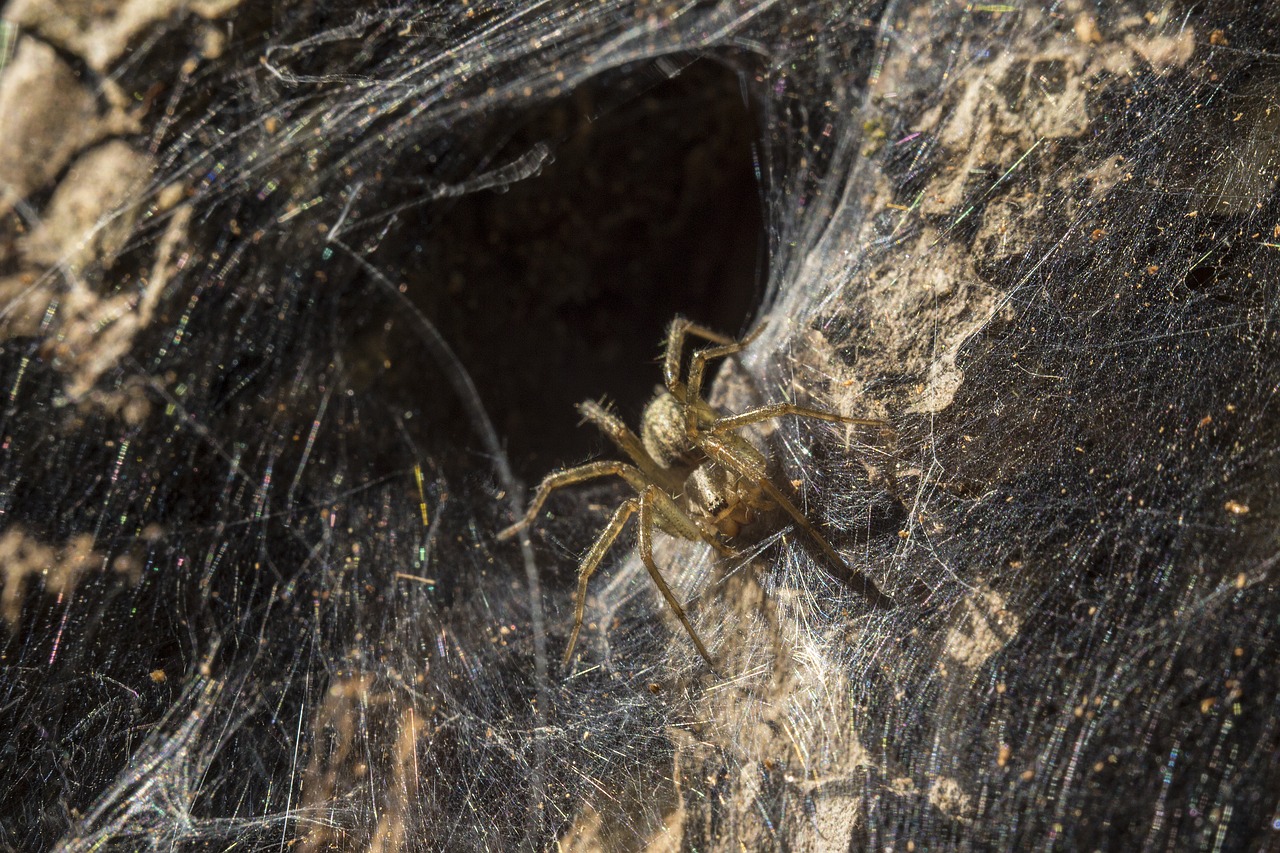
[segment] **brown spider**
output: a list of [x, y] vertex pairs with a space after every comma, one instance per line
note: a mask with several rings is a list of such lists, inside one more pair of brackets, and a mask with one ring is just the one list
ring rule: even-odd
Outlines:
[[[600, 477], [621, 476], [639, 495], [622, 503], [580, 564], [573, 630], [562, 662], [570, 662], [582, 626], [588, 581], [630, 517], [639, 512], [639, 552], [644, 565], [704, 659], [715, 667], [710, 655], [659, 570], [652, 555], [652, 531], [655, 525], [666, 533], [692, 541], [704, 540], [726, 558], [737, 555], [726, 543], [760, 516], [780, 508], [802, 529], [832, 564], [845, 570], [859, 591], [878, 607], [892, 604], [865, 575], [851, 571], [833, 548], [800, 511], [768, 478], [766, 457], [734, 430], [787, 414], [841, 423], [888, 428], [884, 421], [846, 416], [786, 403], [777, 403], [724, 417], [700, 396], [707, 361], [738, 353], [759, 335], [764, 325], [739, 342], [678, 317], [669, 326], [664, 362], [665, 388], [660, 388], [643, 412], [640, 437], [597, 402], [579, 403], [580, 414], [607, 435], [634, 464], [612, 461], [595, 462], [551, 473], [542, 480], [523, 518], [497, 535], [506, 540], [532, 524], [549, 494], [555, 489]], [[692, 354], [686, 379], [681, 382], [680, 371], [686, 336], [696, 336], [717, 345]]]

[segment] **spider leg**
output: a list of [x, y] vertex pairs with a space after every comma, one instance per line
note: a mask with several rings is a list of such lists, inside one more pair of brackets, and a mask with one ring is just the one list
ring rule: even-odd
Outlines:
[[[666, 386], [674, 395], [679, 384], [679, 371], [684, 349], [685, 336], [695, 336], [716, 344], [724, 345], [733, 344], [733, 339], [696, 324], [683, 317], [676, 317], [669, 326], [664, 358], [664, 378]], [[677, 394], [677, 398], [681, 400], [681, 395]]]
[[727, 357], [743, 350], [763, 332], [766, 324], [762, 323], [754, 330], [741, 340], [697, 351], [691, 357], [689, 369], [682, 397], [677, 391], [677, 387], [668, 386], [677, 399], [683, 399], [686, 404], [685, 413], [686, 431], [691, 441], [697, 435], [698, 427], [697, 419], [698, 411], [697, 403], [701, 400], [701, 388], [707, 363], [712, 359]]
[[[609, 523], [597, 538], [591, 549], [581, 562], [578, 574], [578, 588], [575, 603], [575, 615], [573, 629], [561, 664], [567, 667], [570, 663], [583, 622], [587, 587], [590, 578], [632, 514], [642, 507], [636, 499], [628, 499], [618, 507]], [[643, 524], [644, 515], [640, 516]]]
[[649, 481], [663, 485], [668, 492], [678, 492], [682, 485], [682, 478], [663, 468], [649, 455], [639, 437], [619, 418], [597, 402], [588, 400], [577, 405], [578, 410], [583, 417], [594, 425], [602, 432], [628, 457], [635, 463]]
[[662, 576], [652, 556], [652, 531], [655, 521], [655, 513], [667, 522], [673, 523], [680, 534], [690, 539], [705, 538], [726, 554], [734, 553], [695, 525], [663, 491], [654, 485], [647, 485], [641, 492], [639, 499], [631, 498], [620, 505], [581, 563], [579, 569], [573, 629], [563, 659], [563, 665], [567, 666], [572, 658], [584, 619], [586, 593], [589, 580], [631, 516], [639, 510], [639, 549], [642, 561], [668, 604], [675, 613], [701, 655], [714, 668], [714, 663], [678, 601]]
[[656, 487], [651, 485], [641, 494], [639, 509], [640, 514], [639, 527], [639, 549], [642, 561], [667, 602], [685, 629], [700, 654], [714, 670], [714, 663], [709, 653], [691, 624], [679, 602], [663, 578], [652, 555], [652, 537], [654, 502], [666, 496]]
[[726, 545], [717, 535], [698, 523], [673, 500], [669, 494], [652, 486], [654, 490], [650, 499], [654, 506], [654, 510], [661, 521], [663, 529], [680, 537], [695, 542], [701, 539], [709, 544], [724, 557], [735, 557], [738, 552]]
[[703, 433], [698, 436], [698, 445], [716, 462], [757, 483], [765, 494], [790, 517], [820, 550], [832, 566], [841, 568], [846, 576], [843, 581], [870, 601], [873, 606], [883, 608], [894, 607], [894, 602], [882, 593], [870, 578], [850, 567], [790, 499], [777, 488], [766, 475], [740, 453], [735, 452], [731, 443], [725, 442], [723, 438], [710, 433]]
[[833, 565], [842, 568], [847, 576], [840, 579], [868, 600], [875, 608], [889, 608], [894, 606], [893, 600], [881, 592], [871, 579], [864, 574], [853, 569], [849, 566], [796, 506], [775, 486], [767, 479], [763, 479], [758, 482], [764, 492], [788, 514], [819, 548]]
[[762, 323], [750, 333], [740, 340], [730, 342], [726, 344], [696, 351], [691, 358], [689, 371], [686, 383], [686, 389], [690, 396], [696, 397], [700, 396], [703, 377], [707, 362], [713, 359], [726, 357], [737, 353], [749, 346], [763, 331], [766, 324]]
[[788, 403], [777, 403], [737, 414], [716, 419], [709, 427], [709, 431], [717, 433], [734, 430], [747, 425], [788, 415], [818, 419], [826, 421], [856, 425], [889, 428], [889, 423], [878, 419], [848, 417], [831, 412], [799, 406]]
[[526, 513], [520, 520], [499, 532], [496, 538], [503, 540], [514, 537], [519, 531], [532, 525], [549, 494], [556, 489], [582, 482], [591, 479], [608, 476], [620, 476], [630, 484], [637, 492], [643, 491], [649, 482], [643, 473], [635, 467], [621, 462], [611, 461], [602, 461], [587, 464], [547, 475], [539, 485]]

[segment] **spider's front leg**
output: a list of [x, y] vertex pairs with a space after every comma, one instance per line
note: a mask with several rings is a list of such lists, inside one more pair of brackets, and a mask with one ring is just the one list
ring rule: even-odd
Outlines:
[[583, 622], [587, 587], [589, 580], [631, 516], [640, 512], [640, 546], [641, 558], [654, 581], [690, 636], [701, 655], [711, 664], [711, 658], [652, 559], [652, 529], [656, 519], [660, 519], [662, 527], [673, 534], [694, 541], [705, 540], [724, 556], [735, 556], [735, 552], [709, 531], [695, 523], [664, 490], [649, 481], [638, 468], [620, 462], [605, 461], [588, 464], [548, 475], [540, 484], [524, 517], [498, 534], [498, 539], [508, 539], [532, 525], [550, 493], [558, 488], [605, 476], [620, 476], [638, 492], [639, 498], [628, 499], [618, 508], [579, 565], [574, 625], [563, 660], [566, 667], [572, 657]]
[[620, 476], [639, 493], [648, 485], [648, 481], [642, 472], [633, 466], [613, 461], [603, 461], [587, 464], [547, 475], [539, 485], [526, 513], [520, 520], [499, 532], [496, 538], [503, 540], [512, 538], [521, 530], [531, 526], [534, 522], [539, 511], [552, 491], [556, 489], [597, 478], [609, 476]]
[[772, 482], [765, 478], [758, 482], [763, 491], [797, 523], [820, 549], [832, 564], [844, 570], [846, 577], [841, 580], [865, 598], [873, 607], [884, 609], [895, 607], [895, 602], [879, 590], [873, 581], [865, 574], [855, 570], [846, 563], [806, 517]]
[[693, 442], [698, 432], [698, 406], [702, 402], [701, 388], [707, 363], [712, 359], [728, 357], [742, 351], [763, 332], [766, 324], [762, 323], [740, 341], [733, 341], [726, 344], [697, 351], [691, 358], [687, 379], [685, 385], [685, 427], [688, 438]]
[[[641, 491], [639, 499], [628, 499], [617, 510], [580, 564], [573, 627], [563, 660], [564, 667], [570, 663], [583, 624], [588, 583], [608, 550], [616, 540], [630, 516], [639, 511], [639, 548], [641, 559], [654, 582], [690, 637], [701, 656], [714, 668], [713, 660], [657, 566], [652, 553], [652, 531], [657, 517], [670, 526], [683, 537], [697, 540], [705, 535], [660, 488], [649, 484]], [[716, 546], [725, 552], [729, 550], [717, 541]]]
[[686, 336], [695, 336], [719, 345], [734, 345], [734, 339], [693, 323], [684, 317], [676, 317], [669, 326], [664, 358], [664, 381], [666, 386], [677, 399], [683, 399], [682, 393], [678, 391], [680, 387], [680, 369]]

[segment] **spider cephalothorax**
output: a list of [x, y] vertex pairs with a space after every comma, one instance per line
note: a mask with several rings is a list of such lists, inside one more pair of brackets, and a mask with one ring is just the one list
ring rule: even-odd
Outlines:
[[[686, 424], [685, 406], [666, 388], [659, 386], [643, 413], [641, 421], [641, 441], [649, 457], [661, 467], [685, 476], [680, 490], [696, 518], [707, 519], [725, 538], [733, 538], [760, 515], [775, 508], [758, 483], [734, 469], [713, 461], [697, 443], [697, 436], [690, 438]], [[739, 455], [752, 466], [763, 470], [767, 460], [752, 446], [743, 441], [737, 449]], [[718, 415], [704, 402], [695, 415], [698, 432], [713, 425]], [[600, 417], [594, 413], [588, 417], [598, 423]]]
[[[657, 567], [652, 554], [652, 530], [654, 526], [675, 537], [705, 541], [726, 557], [736, 553], [726, 542], [761, 517], [781, 509], [814, 541], [827, 560], [845, 569], [854, 586], [878, 607], [891, 603], [866, 576], [850, 571], [835, 550], [769, 478], [767, 458], [735, 430], [786, 414], [848, 424], [887, 427], [881, 420], [849, 417], [786, 403], [772, 404], [735, 415], [722, 415], [700, 396], [707, 361], [740, 352], [764, 327], [738, 342], [678, 317], [669, 327], [664, 362], [664, 382], [644, 410], [639, 437], [602, 405], [588, 400], [578, 406], [580, 413], [609, 437], [632, 462], [601, 461], [551, 473], [542, 480], [524, 517], [498, 535], [505, 540], [531, 525], [552, 490], [598, 477], [619, 476], [635, 489], [637, 497], [623, 501], [580, 564], [574, 626], [563, 661], [570, 661], [582, 625], [588, 581], [632, 514], [639, 513], [639, 551], [645, 567], [704, 659], [713, 660]], [[679, 378], [686, 336], [696, 336], [716, 345], [693, 353], [685, 379]]]

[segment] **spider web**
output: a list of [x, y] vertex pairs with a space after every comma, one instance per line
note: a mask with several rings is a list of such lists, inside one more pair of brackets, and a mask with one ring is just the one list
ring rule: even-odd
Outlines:
[[[814, 2], [200, 3], [78, 19], [52, 0], [9, 1], [0, 43], [0, 324], [0, 388], [1, 848], [18, 850], [261, 849], [1259, 849], [1280, 831], [1280, 718], [1276, 705], [1277, 264], [1277, 16], [1243, 4]], [[875, 611], [786, 524], [761, 531], [737, 559], [717, 561], [705, 546], [658, 536], [655, 552], [719, 665], [709, 672], [622, 539], [593, 581], [575, 665], [557, 666], [571, 623], [578, 561], [624, 493], [606, 484], [556, 496], [527, 545], [496, 541], [542, 473], [610, 449], [572, 428], [572, 401], [611, 393], [630, 424], [661, 371], [652, 361], [663, 325], [677, 309], [729, 333], [767, 324], [748, 352], [724, 366], [709, 398], [729, 412], [780, 399], [891, 422], [892, 432], [785, 419], [748, 432], [853, 570], [871, 576], [896, 606]]]

